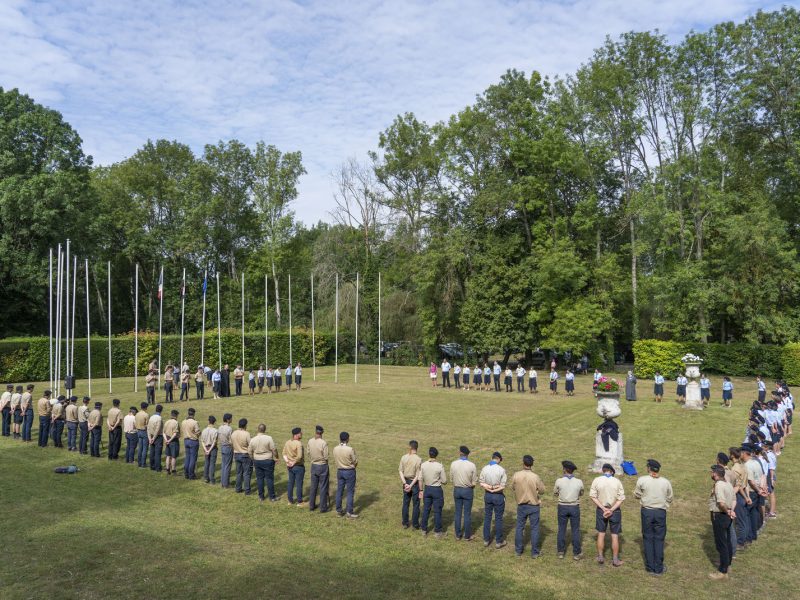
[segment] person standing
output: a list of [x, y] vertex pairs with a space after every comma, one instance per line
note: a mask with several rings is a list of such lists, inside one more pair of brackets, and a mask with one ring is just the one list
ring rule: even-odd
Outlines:
[[749, 537], [748, 541], [752, 542], [756, 540], [762, 524], [760, 512], [761, 497], [764, 492], [761, 483], [764, 474], [760, 461], [753, 457], [753, 447], [747, 443], [741, 447], [741, 458], [743, 462], [747, 473], [748, 493], [750, 501], [747, 505], [749, 521]]
[[229, 365], [225, 364], [220, 374], [220, 396], [226, 398], [231, 396], [230, 380], [230, 372]]
[[161, 459], [164, 441], [163, 436], [163, 430], [164, 422], [161, 414], [164, 409], [160, 403], [155, 406], [155, 413], [147, 420], [147, 432], [149, 452], [149, 465], [151, 471], [162, 472]]
[[[82, 405], [78, 407], [78, 418], [79, 440], [79, 453], [83, 455], [87, 454], [87, 450], [89, 434], [88, 429], [88, 417], [90, 413], [88, 405], [89, 405], [90, 399], [88, 396], [84, 396], [82, 400]], [[47, 389], [46, 393], [50, 391]]]
[[151, 405], [155, 403], [155, 388], [157, 380], [157, 371], [154, 369], [150, 369], [147, 374], [145, 379], [146, 387], [146, 399], [148, 404]]
[[492, 517], [494, 513], [495, 529], [495, 548], [500, 549], [508, 544], [502, 537], [503, 531], [502, 523], [505, 506], [504, 490], [507, 483], [507, 475], [505, 469], [500, 465], [503, 456], [495, 450], [489, 463], [480, 471], [479, 482], [485, 492], [484, 501], [485, 505], [483, 531], [484, 546], [488, 547], [491, 542], [491, 531]]
[[445, 388], [445, 387], [449, 388], [451, 387], [450, 382], [450, 374], [451, 366], [446, 357], [441, 364], [442, 380], [443, 380], [442, 387]]
[[[136, 451], [138, 443], [138, 437], [135, 422], [135, 417], [138, 411], [135, 406], [131, 406], [128, 413], [123, 419], [123, 430], [126, 440], [126, 447], [125, 460], [126, 464], [133, 464], [136, 460]], [[76, 420], [77, 418], [77, 406], [76, 408]], [[69, 421], [68, 428], [69, 430]]]
[[635, 487], [634, 496], [640, 500], [641, 508], [641, 521], [646, 571], [655, 576], [662, 575], [666, 570], [664, 563], [664, 546], [667, 529], [667, 512], [673, 500], [673, 492], [670, 481], [660, 475], [661, 464], [655, 459], [648, 459], [647, 463], [648, 475], [639, 478]]
[[221, 387], [222, 383], [221, 374], [218, 368], [212, 373], [212, 383], [213, 399], [219, 399], [222, 395]]
[[271, 367], [267, 367], [265, 375], [266, 381], [266, 385], [268, 394], [272, 392], [273, 382], [273, 371]]
[[711, 468], [711, 478], [714, 483], [709, 500], [709, 510], [711, 514], [712, 529], [716, 548], [719, 554], [719, 566], [717, 571], [708, 575], [711, 580], [723, 580], [728, 578], [728, 571], [732, 558], [732, 550], [729, 532], [732, 520], [735, 516], [735, 511], [733, 507], [736, 501], [733, 488], [725, 479], [724, 467], [714, 464]]
[[191, 376], [189, 372], [188, 366], [183, 368], [180, 374], [181, 391], [179, 401], [189, 400], [189, 387]]
[[315, 436], [308, 441], [306, 451], [311, 467], [311, 474], [309, 496], [309, 511], [314, 511], [317, 506], [317, 498], [319, 494], [319, 501], [320, 513], [328, 512], [329, 490], [329, 450], [328, 443], [323, 439], [324, 428], [319, 424], [315, 428]]
[[438, 454], [438, 449], [434, 447], [429, 447], [429, 460], [421, 464], [419, 480], [423, 488], [420, 493], [423, 500], [423, 506], [421, 527], [423, 536], [428, 536], [428, 523], [431, 511], [433, 511], [435, 536], [440, 539], [443, 535], [442, 526], [442, 513], [444, 498], [442, 487], [448, 480], [443, 465], [437, 460]]
[[68, 445], [67, 443], [68, 451], [77, 451], [78, 413], [78, 408], [76, 404], [77, 397], [71, 396], [65, 409], [65, 420], [67, 431]]
[[175, 377], [173, 365], [168, 364], [165, 370], [164, 376], [165, 403], [172, 403], [173, 399], [174, 377]]
[[632, 371], [629, 370], [627, 374], [625, 385], [625, 395], [627, 401], [637, 401], [637, 397], [636, 388], [637, 379]]
[[593, 480], [590, 489], [590, 498], [596, 506], [596, 529], [598, 533], [597, 540], [597, 561], [600, 565], [605, 563], [604, 552], [606, 531], [610, 530], [612, 550], [612, 565], [616, 567], [621, 566], [619, 536], [622, 530], [622, 523], [621, 506], [625, 499], [624, 489], [620, 481], [615, 478], [615, 468], [606, 462], [602, 467], [602, 474]]
[[741, 452], [739, 447], [731, 447], [729, 450], [729, 455], [732, 462], [731, 470], [735, 477], [735, 481], [733, 485], [736, 497], [735, 510], [735, 518], [733, 521], [737, 543], [737, 548], [734, 550], [743, 549], [749, 542], [749, 529], [750, 521], [748, 511], [748, 505], [750, 501], [748, 493], [748, 486], [747, 471], [741, 459]]
[[515, 556], [522, 557], [524, 548], [524, 532], [526, 521], [530, 520], [531, 558], [535, 559], [540, 555], [539, 539], [540, 505], [541, 505], [540, 494], [544, 493], [545, 487], [540, 477], [531, 470], [535, 459], [530, 455], [524, 455], [523, 460], [523, 469], [512, 476], [511, 486], [517, 500], [517, 514], [515, 538]]
[[[13, 439], [17, 439], [21, 437], [21, 425], [23, 420], [22, 415], [21, 408], [23, 393], [23, 386], [17, 386], [14, 394], [12, 394], [10, 405], [12, 417], [12, 429]], [[63, 413], [62, 415], [62, 421], [63, 419]]]
[[[42, 398], [37, 401], [37, 410], [39, 418], [39, 428], [38, 445], [41, 447], [46, 447], [48, 443], [52, 406], [50, 401], [51, 391], [49, 390], [45, 390]], [[9, 404], [10, 402], [10, 395], [9, 397]]]
[[280, 392], [282, 384], [282, 372], [279, 366], [273, 369], [273, 379], [276, 390], [276, 392]]
[[429, 368], [429, 377], [432, 383], [432, 385], [435, 389], [437, 386], [437, 367], [435, 363], [431, 361]]
[[291, 364], [288, 364], [286, 369], [285, 372], [285, 377], [287, 389], [287, 391], [291, 391], [292, 389], [292, 376], [293, 372]]
[[295, 367], [294, 372], [296, 389], [301, 391], [302, 379], [302, 365], [298, 362]]
[[529, 393], [538, 393], [537, 387], [537, 383], [538, 376], [537, 372], [533, 366], [531, 366], [528, 372], [528, 383]]
[[234, 416], [228, 412], [223, 415], [223, 425], [219, 427], [217, 441], [221, 456], [221, 487], [226, 489], [229, 487], [230, 475], [233, 460], [233, 450], [231, 438], [233, 431], [230, 425]]
[[88, 430], [90, 437], [90, 455], [96, 458], [100, 458], [100, 447], [102, 428], [102, 416], [101, 412], [102, 406], [102, 402], [95, 402], [94, 409], [88, 414]]
[[565, 376], [565, 390], [568, 396], [574, 396], [574, 374], [571, 369], [567, 369]]
[[474, 489], [478, 482], [477, 466], [469, 460], [470, 449], [462, 445], [459, 449], [459, 458], [452, 462], [450, 466], [450, 479], [453, 485], [453, 494], [455, 509], [455, 535], [457, 540], [472, 541], [476, 538], [472, 535], [471, 512], [474, 499]]
[[26, 394], [23, 394], [20, 410], [23, 418], [22, 429], [22, 442], [32, 442], [31, 434], [33, 419], [33, 398], [32, 393], [34, 388], [34, 384], [28, 384]]
[[184, 441], [185, 454], [184, 467], [184, 475], [187, 480], [196, 480], [196, 466], [200, 444], [199, 439], [201, 431], [199, 425], [195, 419], [195, 409], [191, 406], [187, 411], [187, 418], [182, 421], [181, 426], [181, 436]]
[[194, 377], [196, 389], [196, 399], [200, 400], [204, 399], [205, 381], [204, 371], [202, 365], [199, 365]]
[[14, 388], [13, 384], [8, 384], [6, 387], [6, 391], [0, 397], [0, 412], [2, 415], [2, 436], [7, 437], [11, 437], [11, 416], [10, 403]]
[[593, 375], [593, 392], [595, 392], [602, 378], [602, 373], [596, 368]]
[[555, 481], [554, 494], [558, 502], [557, 515], [558, 522], [557, 545], [558, 558], [564, 559], [566, 551], [566, 531], [568, 522], [571, 530], [573, 557], [576, 561], [582, 559], [582, 548], [580, 526], [580, 499], [584, 491], [583, 481], [573, 475], [577, 468], [573, 462], [566, 460], [562, 463], [563, 476]]
[[559, 376], [557, 371], [555, 369], [551, 369], [549, 378], [550, 382], [550, 391], [551, 395], [558, 395], [558, 380]]
[[[359, 516], [354, 511], [354, 498], [356, 483], [356, 471], [358, 460], [355, 451], [349, 444], [350, 437], [348, 432], [342, 431], [340, 435], [340, 443], [332, 451], [337, 470], [336, 510], [339, 517], [346, 516], [353, 519]], [[345, 511], [342, 506], [342, 498], [346, 494]]]
[[208, 426], [202, 430], [200, 437], [200, 443], [204, 453], [204, 469], [203, 478], [205, 483], [214, 485], [216, 482], [215, 477], [216, 463], [218, 451], [217, 443], [218, 439], [218, 432], [215, 426], [216, 420], [216, 416], [210, 415], [208, 418]]
[[145, 468], [147, 459], [149, 441], [147, 432], [149, 417], [147, 410], [149, 405], [145, 402], [140, 403], [140, 410], [135, 414], [134, 423], [136, 438], [136, 443], [134, 447], [136, 451], [135, 460], [139, 468]]
[[292, 438], [286, 442], [283, 448], [283, 459], [287, 466], [288, 476], [288, 504], [293, 505], [296, 503], [298, 507], [304, 506], [303, 497], [303, 481], [305, 472], [304, 459], [304, 449], [301, 441], [302, 437], [302, 431], [300, 427], [296, 427], [292, 429]]
[[661, 403], [663, 398], [663, 394], [664, 378], [659, 371], [656, 371], [654, 378], [654, 402]]
[[707, 406], [710, 400], [710, 381], [705, 373], [701, 373], [701, 376], [699, 381], [700, 385], [701, 400], [702, 400], [704, 406]]
[[471, 372], [469, 366], [465, 364], [462, 370], [463, 388], [465, 391], [469, 391], [470, 387], [470, 374]]
[[677, 400], [679, 404], [684, 404], [686, 400], [686, 387], [688, 383], [688, 379], [682, 374], [679, 374], [676, 380], [676, 394], [678, 398]]
[[112, 407], [108, 412], [106, 422], [107, 420], [109, 445], [108, 450], [108, 460], [117, 460], [121, 444], [122, 430], [121, 426], [122, 422], [122, 413], [120, 409], [120, 400], [116, 398], [112, 400]]
[[248, 452], [256, 473], [257, 486], [259, 501], [263, 503], [265, 500], [265, 481], [266, 483], [267, 493], [271, 502], [277, 501], [274, 483], [274, 473], [275, 461], [277, 457], [277, 450], [273, 438], [266, 434], [266, 424], [260, 423], [257, 429], [257, 435], [251, 439], [248, 448]]
[[475, 391], [481, 391], [481, 370], [480, 365], [476, 364], [472, 372], [473, 378], [473, 387]]
[[[420, 473], [422, 461], [418, 454], [418, 442], [415, 440], [410, 440], [408, 446], [408, 452], [401, 457], [399, 468], [399, 474], [403, 491], [403, 499], [401, 517], [401, 522], [404, 529], [408, 529], [412, 524], [416, 531], [420, 528], [419, 517], [420, 519]], [[413, 510], [411, 521], [409, 519], [409, 505], [413, 505]]]
[[456, 363], [453, 368], [454, 378], [453, 376], [454, 381], [454, 385], [456, 389], [461, 389], [461, 376], [462, 370], [460, 364]]
[[507, 363], [504, 375], [504, 384], [506, 393], [512, 392], [512, 371], [509, 365]]
[[766, 402], [766, 385], [759, 374], [756, 378], [757, 387], [758, 395], [758, 402]]
[[724, 407], [730, 408], [732, 403], [734, 386], [729, 376], [724, 376], [722, 386], [722, 398]]
[[180, 428], [178, 422], [179, 410], [172, 410], [170, 419], [165, 422], [162, 435], [164, 441], [164, 445], [166, 457], [165, 463], [167, 476], [176, 473], [176, 465], [179, 454], [180, 439]]
[[[51, 419], [52, 423], [51, 427], [52, 431], [52, 435], [55, 447], [62, 448], [63, 444], [62, 438], [65, 420], [65, 406], [66, 398], [64, 395], [60, 395], [56, 404], [54, 404], [52, 408]], [[12, 407], [15, 401], [12, 396]], [[15, 416], [15, 429], [16, 427], [16, 414]]]
[[254, 396], [256, 392], [255, 393], [256, 385], [256, 376], [253, 369], [250, 369], [248, 373], [248, 387], [250, 396]]
[[488, 363], [484, 363], [483, 374], [483, 390], [488, 392], [491, 388], [490, 387], [492, 375], [492, 370], [489, 366]]
[[32, 393], [34, 389], [34, 384], [28, 384], [25, 389], [20, 398], [18, 407], [19, 409], [19, 426], [17, 429], [17, 437], [22, 439], [22, 441], [26, 441], [25, 426], [26, 415], [28, 408], [32, 406]]
[[258, 392], [260, 395], [263, 391], [265, 381], [265, 373], [263, 365], [260, 365], [258, 370], [256, 374], [258, 387]]
[[520, 362], [516, 370], [517, 392], [525, 393], [525, 377], [526, 371]]
[[497, 361], [494, 361], [493, 368], [494, 392], [500, 392], [500, 381], [501, 367]]
[[242, 385], [244, 374], [244, 372], [241, 365], [236, 365], [234, 371], [235, 395], [240, 397], [242, 394]]
[[241, 418], [238, 423], [238, 429], [231, 434], [231, 443], [233, 450], [233, 458], [236, 464], [236, 475], [235, 492], [240, 493], [244, 492], [246, 496], [251, 494], [252, 465], [249, 452], [251, 437], [247, 430], [248, 419]]

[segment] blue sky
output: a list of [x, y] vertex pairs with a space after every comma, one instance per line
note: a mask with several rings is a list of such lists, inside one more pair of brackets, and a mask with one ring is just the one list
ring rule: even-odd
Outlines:
[[259, 2], [137, 0], [0, 0], [0, 86], [19, 89], [39, 102], [59, 110], [83, 137], [85, 150], [100, 164], [109, 164], [131, 155], [148, 139], [177, 139], [200, 153], [204, 144], [235, 137], [251, 145], [262, 139], [284, 150], [302, 150], [308, 174], [302, 180], [295, 212], [306, 224], [328, 219], [333, 206], [331, 174], [348, 157], [364, 158], [367, 151], [376, 147], [378, 134], [399, 113], [409, 111], [432, 123], [462, 109], [509, 67], [551, 75], [573, 72], [608, 35], [616, 36], [625, 31], [658, 29], [673, 41], [724, 20], [742, 20], [760, 8], [772, 10], [783, 4], [735, 0], [644, 0], [500, 1], [460, 0], [435, 2], [415, 1], [272, 0]]

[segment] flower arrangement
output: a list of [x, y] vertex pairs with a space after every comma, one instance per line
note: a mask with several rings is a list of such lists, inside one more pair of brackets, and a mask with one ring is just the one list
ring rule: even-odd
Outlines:
[[616, 379], [603, 376], [599, 380], [596, 389], [597, 392], [618, 392], [620, 388], [619, 382]]
[[684, 363], [702, 363], [703, 359], [696, 355], [691, 353], [687, 353], [680, 359]]

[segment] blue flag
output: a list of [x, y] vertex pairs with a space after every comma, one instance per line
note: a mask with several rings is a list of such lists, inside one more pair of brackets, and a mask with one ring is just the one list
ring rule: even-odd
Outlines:
[[206, 295], [207, 287], [207, 274], [204, 278], [202, 288], [203, 293], [204, 297]]

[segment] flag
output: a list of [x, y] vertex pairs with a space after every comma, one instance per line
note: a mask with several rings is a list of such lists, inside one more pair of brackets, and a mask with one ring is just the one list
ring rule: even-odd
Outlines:
[[163, 268], [160, 273], [159, 281], [158, 286], [158, 292], [157, 296], [158, 300], [162, 300], [163, 290]]
[[202, 286], [203, 297], [204, 296], [206, 295], [207, 287], [207, 275], [205, 275], [204, 278]]

